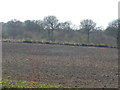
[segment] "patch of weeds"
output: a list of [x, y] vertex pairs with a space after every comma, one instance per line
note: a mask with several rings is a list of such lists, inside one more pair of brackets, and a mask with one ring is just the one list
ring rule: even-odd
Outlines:
[[31, 82], [27, 81], [15, 80], [6, 79], [2, 80], [2, 86], [3, 90], [5, 88], [61, 88], [61, 86], [57, 85], [45, 84], [41, 84], [37, 82]]

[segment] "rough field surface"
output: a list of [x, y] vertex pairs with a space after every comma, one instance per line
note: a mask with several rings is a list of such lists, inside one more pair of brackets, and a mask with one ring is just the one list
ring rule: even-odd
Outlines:
[[51, 45], [37, 44], [17, 43], [3, 43], [3, 48], [2, 46], [3, 51], [2, 62], [3, 78], [5, 78], [9, 75], [11, 79], [16, 80], [26, 80], [30, 81], [32, 80], [43, 83], [47, 83], [51, 84], [60, 85], [68, 87], [93, 88], [117, 88], [118, 86], [118, 58], [117, 49], [105, 48], [84, 47], [79, 47], [59, 45]]

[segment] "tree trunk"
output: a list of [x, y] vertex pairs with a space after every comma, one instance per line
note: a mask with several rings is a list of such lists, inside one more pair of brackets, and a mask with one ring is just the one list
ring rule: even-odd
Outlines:
[[51, 37], [50, 33], [51, 35], [50, 30], [49, 28], [48, 33], [48, 40], [50, 41], [51, 40], [50, 35]]
[[51, 30], [51, 41], [53, 41], [53, 30]]
[[88, 31], [87, 43], [89, 43], [89, 33]]

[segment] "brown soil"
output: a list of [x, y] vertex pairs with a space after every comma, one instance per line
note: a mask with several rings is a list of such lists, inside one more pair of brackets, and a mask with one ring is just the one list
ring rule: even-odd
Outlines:
[[118, 58], [117, 49], [105, 48], [84, 47], [56, 45], [35, 44], [15, 43], [3, 43], [3, 51], [2, 62], [3, 78], [7, 78], [7, 76], [11, 76], [11, 79], [20, 80], [26, 80], [30, 81], [32, 80], [43, 83], [46, 83], [59, 85], [71, 87], [90, 88], [117, 88], [118, 86]]

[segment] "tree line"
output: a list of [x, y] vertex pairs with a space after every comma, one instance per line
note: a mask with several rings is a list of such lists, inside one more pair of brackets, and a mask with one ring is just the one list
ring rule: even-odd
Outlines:
[[22, 39], [29, 40], [49, 41], [56, 42], [61, 42], [78, 43], [85, 43], [102, 44], [113, 45], [117, 45], [117, 40], [118, 36], [117, 31], [118, 33], [118, 22], [120, 22], [120, 20], [118, 19], [111, 21], [106, 28], [106, 29], [101, 28], [103, 27], [96, 27], [96, 23], [93, 20], [89, 19], [82, 20], [80, 23], [79, 28], [75, 28], [73, 24], [69, 21], [63, 22], [59, 22], [59, 21], [56, 16], [47, 16], [42, 20], [26, 20], [23, 22], [22, 22], [19, 20], [14, 19], [5, 23], [6, 22], [2, 22], [2, 38]]

